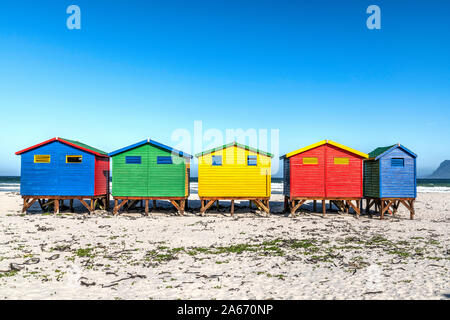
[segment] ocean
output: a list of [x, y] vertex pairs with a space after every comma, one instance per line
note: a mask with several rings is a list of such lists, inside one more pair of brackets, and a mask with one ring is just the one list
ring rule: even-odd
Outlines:
[[[450, 179], [417, 179], [418, 187], [418, 191], [421, 192], [431, 191], [440, 192], [450, 192]], [[0, 192], [19, 192], [20, 188], [20, 176], [0, 176]], [[271, 180], [273, 184], [280, 184], [284, 181], [282, 178], [273, 177]], [[197, 177], [191, 177], [191, 182], [197, 183], [198, 181]], [[279, 189], [272, 187], [274, 193], [281, 193]]]

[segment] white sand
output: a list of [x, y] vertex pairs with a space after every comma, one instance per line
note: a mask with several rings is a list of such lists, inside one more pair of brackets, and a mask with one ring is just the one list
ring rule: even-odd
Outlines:
[[205, 217], [197, 216], [199, 204], [196, 195], [191, 196], [191, 204], [195, 209], [185, 217], [175, 216], [172, 208], [167, 204], [149, 217], [143, 217], [137, 212], [114, 217], [109, 213], [99, 211], [89, 217], [80, 206], [75, 214], [66, 213], [56, 216], [39, 214], [38, 206], [33, 206], [28, 216], [20, 214], [21, 198], [17, 193], [0, 193], [0, 299], [267, 299], [444, 299], [450, 296], [450, 193], [419, 193], [415, 220], [411, 221], [407, 212], [402, 209], [397, 217], [388, 217], [383, 221], [363, 215], [358, 221], [354, 216], [333, 212], [324, 219], [318, 214], [305, 211], [303, 215], [293, 219], [279, 213], [283, 206], [281, 193], [272, 195], [271, 209], [275, 214], [266, 219], [248, 208], [247, 201], [237, 208], [235, 218], [229, 217], [229, 202], [224, 202], [219, 215], [214, 207]]

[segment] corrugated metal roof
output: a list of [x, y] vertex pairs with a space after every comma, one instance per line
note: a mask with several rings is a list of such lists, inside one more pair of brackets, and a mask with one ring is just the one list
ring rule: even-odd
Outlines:
[[273, 154], [254, 148], [241, 144], [240, 144], [236, 142], [231, 142], [233, 143], [226, 144], [219, 147], [218, 147], [204, 151], [195, 155], [197, 157], [199, 157], [213, 152], [222, 150], [232, 146], [234, 146], [260, 154], [270, 157], [273, 157]]

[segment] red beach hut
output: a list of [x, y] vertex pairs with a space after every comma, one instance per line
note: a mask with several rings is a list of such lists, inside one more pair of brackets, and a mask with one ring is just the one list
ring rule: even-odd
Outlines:
[[285, 210], [290, 203], [291, 210], [291, 214], [294, 215], [296, 210], [308, 200], [314, 200], [314, 208], [317, 200], [321, 200], [323, 207], [323, 215], [326, 210], [325, 201], [328, 200], [340, 208], [346, 211], [352, 206], [358, 215], [360, 214], [359, 206], [363, 193], [363, 159], [367, 159], [369, 155], [329, 140], [324, 140], [289, 153], [281, 157], [284, 163], [284, 182]]

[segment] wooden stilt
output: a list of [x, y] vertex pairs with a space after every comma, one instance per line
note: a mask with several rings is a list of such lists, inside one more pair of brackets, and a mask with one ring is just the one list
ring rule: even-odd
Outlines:
[[54, 214], [59, 214], [59, 204], [60, 204], [58, 199], [55, 200]]
[[410, 220], [414, 220], [415, 212], [414, 204], [414, 200], [410, 200]]
[[313, 211], [316, 212], [317, 212], [317, 200], [313, 200]]
[[70, 210], [73, 214], [74, 213], [74, 209], [73, 204], [74, 200], [72, 199], [71, 198], [69, 204]]
[[107, 210], [108, 212], [110, 205], [110, 195], [108, 194], [106, 198], [105, 210]]
[[155, 200], [154, 199], [152, 205], [153, 203], [153, 209], [156, 209], [157, 207], [157, 201]]
[[296, 205], [295, 202], [295, 200], [293, 200], [293, 205], [291, 209], [291, 217], [295, 217], [295, 213], [301, 206], [303, 204], [307, 201], [305, 200], [299, 200]]
[[324, 200], [322, 200], [322, 214], [324, 218], [326, 215], [326, 201]]
[[149, 200], [145, 200], [145, 215], [148, 216], [149, 214]]
[[234, 200], [231, 200], [231, 211], [230, 209], [231, 213], [231, 216], [234, 216]]

